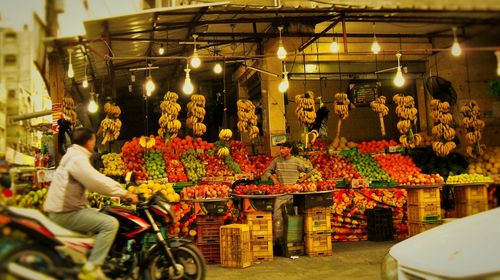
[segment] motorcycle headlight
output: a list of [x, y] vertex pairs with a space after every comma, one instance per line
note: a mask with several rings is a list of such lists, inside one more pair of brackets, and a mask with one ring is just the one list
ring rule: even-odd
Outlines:
[[397, 280], [398, 278], [398, 264], [396, 259], [394, 258], [388, 253], [384, 258], [381, 269], [382, 279], [387, 280]]

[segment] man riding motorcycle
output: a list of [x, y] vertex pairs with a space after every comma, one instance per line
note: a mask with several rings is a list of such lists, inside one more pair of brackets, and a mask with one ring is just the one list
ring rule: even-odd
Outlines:
[[87, 190], [110, 196], [118, 197], [136, 204], [138, 200], [137, 195], [129, 193], [121, 187], [119, 183], [97, 171], [91, 164], [89, 159], [95, 147], [96, 137], [92, 130], [85, 128], [77, 128], [73, 134], [72, 145], [62, 158], [51, 183], [44, 206], [44, 211], [48, 213], [51, 220], [68, 229], [78, 232], [95, 234], [95, 243], [86, 263], [78, 276], [80, 280], [91, 279], [108, 279], [100, 269], [115, 239], [119, 224], [117, 219], [108, 215], [89, 208], [85, 194]]

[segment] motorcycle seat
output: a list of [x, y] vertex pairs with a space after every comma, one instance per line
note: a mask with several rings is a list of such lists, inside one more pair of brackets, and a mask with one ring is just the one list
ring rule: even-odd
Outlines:
[[33, 209], [22, 208], [14, 207], [9, 207], [9, 211], [19, 216], [22, 216], [31, 219], [33, 219], [41, 223], [45, 227], [53, 234], [56, 236], [66, 237], [81, 238], [87, 238], [90, 236], [69, 230], [59, 225], [51, 220], [41, 212], [39, 210]]

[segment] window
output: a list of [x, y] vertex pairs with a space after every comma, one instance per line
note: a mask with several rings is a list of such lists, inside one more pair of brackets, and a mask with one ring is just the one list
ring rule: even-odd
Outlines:
[[4, 64], [7, 65], [15, 65], [17, 62], [17, 56], [13, 54], [7, 54], [9, 55], [5, 55], [4, 60]]
[[9, 32], [5, 34], [5, 39], [8, 41], [12, 41], [16, 39], [17, 38], [17, 34], [12, 32]]
[[15, 100], [16, 96], [16, 90], [9, 90], [8, 93], [8, 98], [14, 98]]

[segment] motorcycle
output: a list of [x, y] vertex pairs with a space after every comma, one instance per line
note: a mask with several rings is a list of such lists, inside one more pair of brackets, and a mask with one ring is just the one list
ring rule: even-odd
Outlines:
[[[206, 264], [203, 256], [191, 241], [175, 237], [170, 237], [163, 233], [161, 227], [166, 228], [171, 223], [175, 221], [172, 205], [168, 202], [164, 195], [159, 192], [152, 196], [149, 200], [138, 203], [135, 211], [122, 207], [107, 207], [99, 210], [116, 218], [120, 222], [119, 230], [102, 270], [111, 279], [178, 279], [201, 280], [206, 278]], [[94, 243], [94, 239], [90, 236], [86, 236], [66, 229], [53, 222], [38, 210], [0, 206], [0, 232], [2, 237], [0, 241], [4, 246], [0, 246], [8, 249], [0, 250], [0, 280], [6, 275], [12, 275], [25, 279], [76, 279]]]

